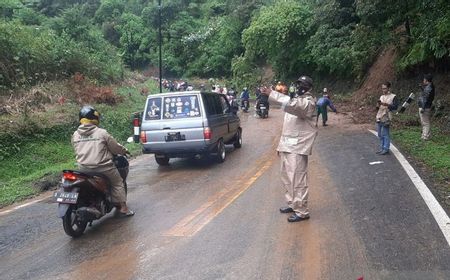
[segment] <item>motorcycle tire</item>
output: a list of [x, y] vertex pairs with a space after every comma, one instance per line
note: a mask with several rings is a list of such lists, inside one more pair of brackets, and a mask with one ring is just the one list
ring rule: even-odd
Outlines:
[[84, 232], [86, 228], [87, 224], [87, 222], [85, 222], [77, 221], [77, 217], [75, 214], [75, 210], [73, 206], [71, 205], [62, 219], [63, 219], [63, 227], [66, 234], [74, 238], [80, 237]]

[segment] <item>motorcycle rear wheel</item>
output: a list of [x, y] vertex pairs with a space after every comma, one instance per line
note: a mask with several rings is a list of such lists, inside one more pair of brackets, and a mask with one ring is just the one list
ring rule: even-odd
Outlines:
[[84, 232], [86, 228], [87, 224], [87, 222], [78, 221], [78, 218], [75, 212], [74, 206], [70, 206], [67, 211], [63, 218], [63, 227], [66, 234], [74, 238], [80, 237]]

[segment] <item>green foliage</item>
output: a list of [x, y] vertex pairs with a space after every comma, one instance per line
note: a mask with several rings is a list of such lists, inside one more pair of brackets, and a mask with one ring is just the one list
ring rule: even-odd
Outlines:
[[277, 2], [271, 6], [263, 7], [259, 15], [254, 18], [251, 24], [243, 33], [243, 42], [245, 49], [245, 55], [251, 59], [265, 58], [273, 67], [280, 77], [284, 77], [293, 72], [298, 72], [305, 69], [306, 63], [305, 57], [302, 53], [312, 22], [312, 15], [310, 7], [298, 1], [288, 1], [284, 2]]
[[442, 180], [448, 180], [450, 177], [450, 157], [446, 156], [450, 154], [450, 136], [440, 133], [435, 129], [432, 130], [433, 138], [429, 141], [420, 141], [421, 132], [421, 128], [416, 126], [417, 127], [404, 128], [400, 130], [393, 130], [393, 139], [402, 149], [406, 151], [416, 159], [430, 167], [433, 172], [435, 177]]
[[62, 18], [57, 18], [53, 23], [59, 33], [58, 35], [54, 30], [44, 27], [26, 26], [17, 21], [0, 22], [0, 43], [2, 47], [0, 51], [0, 87], [11, 88], [33, 85], [40, 81], [70, 76], [78, 71], [90, 77], [102, 81], [112, 81], [121, 78], [123, 71], [122, 63], [114, 48], [105, 41], [98, 30], [90, 26], [87, 22], [83, 25], [75, 25], [67, 23], [76, 21], [70, 15], [77, 17], [72, 11], [68, 11]]
[[15, 9], [18, 9], [23, 7], [23, 4], [18, 0], [2, 0], [0, 3], [0, 16], [4, 18], [8, 18], [12, 17], [13, 14]]
[[247, 87], [252, 88], [261, 84], [263, 75], [262, 69], [255, 64], [250, 61], [243, 56], [233, 58], [232, 62], [233, 76], [233, 83], [239, 88]]
[[414, 18], [411, 19], [411, 38], [408, 44], [402, 48], [403, 56], [399, 63], [400, 69], [402, 70], [428, 62], [435, 61], [448, 58], [450, 51], [450, 2], [442, 0], [435, 1], [429, 0], [425, 0], [414, 4], [413, 14]]
[[[70, 142], [71, 136], [78, 126], [78, 106], [69, 105], [64, 110], [67, 116], [72, 116], [66, 123], [55, 125], [52, 121], [54, 117], [48, 112], [48, 119], [36, 117], [17, 121], [17, 130], [6, 133], [0, 130], [0, 159], [2, 163], [0, 167], [0, 205], [9, 204], [19, 199], [35, 194], [37, 190], [31, 186], [46, 174], [57, 174], [64, 169], [76, 168], [73, 149]], [[142, 96], [139, 92], [141, 87], [146, 87], [152, 92], [156, 92], [156, 86], [153, 81], [149, 81], [144, 84], [140, 84], [133, 87], [123, 87], [116, 90], [126, 101], [115, 107], [99, 104], [95, 105], [102, 115], [100, 126], [104, 128], [121, 143], [125, 143], [127, 138], [132, 135], [131, 113], [142, 111], [145, 104], [146, 96]], [[137, 153], [141, 145], [127, 144], [127, 148]]]
[[306, 49], [309, 55], [309, 60], [311, 64], [316, 66], [316, 71], [328, 74], [336, 74], [341, 77], [352, 77], [362, 75], [377, 52], [383, 38], [381, 34], [364, 25], [347, 25], [338, 29], [325, 25], [321, 25], [316, 32], [308, 41]]
[[[238, 74], [250, 77], [260, 76], [252, 69], [243, 73], [240, 61], [244, 61], [254, 67], [270, 65], [279, 79], [290, 78], [302, 73], [340, 77], [361, 78], [370, 64], [385, 44], [395, 42], [400, 50], [399, 71], [419, 65], [438, 64], [448, 60], [450, 52], [450, 2], [446, 0], [299, 0], [276, 1], [270, 0], [190, 0], [164, 0], [160, 8], [157, 1], [125, 0], [2, 0], [0, 4], [2, 47], [0, 61], [0, 87], [7, 88], [30, 85], [37, 82], [66, 77], [77, 71], [102, 82], [107, 82], [121, 77], [125, 66], [135, 69], [159, 65], [158, 41], [159, 11], [162, 16], [163, 72], [167, 76], [229, 77]], [[237, 59], [238, 63], [232, 63], [233, 59], [243, 56], [243, 60]], [[10, 38], [12, 34], [22, 38]], [[17, 42], [27, 43], [20, 47]], [[231, 64], [241, 68], [235, 70]]]
[[125, 9], [125, 5], [124, 1], [120, 0], [101, 0], [101, 4], [97, 11], [95, 13], [95, 21], [98, 23], [106, 22], [110, 22], [118, 20], [121, 16]]
[[219, 18], [213, 23], [209, 25], [205, 29], [191, 35], [182, 38], [187, 50], [198, 49], [195, 55], [189, 58], [192, 62], [187, 65], [187, 75], [193, 75], [202, 77], [215, 76], [213, 77], [230, 76], [231, 72], [231, 63], [230, 59], [236, 54], [241, 52], [240, 36], [242, 28], [240, 23], [235, 17], [227, 17], [225, 18]]
[[120, 35], [120, 48], [123, 53], [123, 58], [125, 62], [133, 68], [148, 62], [149, 58], [149, 54], [151, 45], [150, 41], [156, 37], [155, 34], [151, 34], [149, 30], [145, 28], [143, 20], [139, 17], [133, 14], [126, 13], [121, 16], [120, 23], [117, 27]]
[[44, 22], [45, 18], [42, 14], [30, 8], [26, 7], [22, 7], [22, 8], [14, 10], [14, 18], [16, 18], [22, 23], [25, 25], [40, 25]]

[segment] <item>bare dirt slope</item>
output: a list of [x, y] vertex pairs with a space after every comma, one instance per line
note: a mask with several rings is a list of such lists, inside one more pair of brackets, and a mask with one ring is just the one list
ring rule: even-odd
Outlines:
[[375, 113], [375, 107], [376, 101], [381, 93], [380, 87], [383, 82], [387, 81], [391, 81], [395, 79], [396, 75], [394, 67], [394, 63], [397, 56], [396, 50], [394, 46], [390, 46], [381, 52], [373, 65], [368, 72], [361, 87], [354, 93], [350, 101], [344, 104], [345, 109], [351, 112], [353, 120], [357, 123], [372, 123]]

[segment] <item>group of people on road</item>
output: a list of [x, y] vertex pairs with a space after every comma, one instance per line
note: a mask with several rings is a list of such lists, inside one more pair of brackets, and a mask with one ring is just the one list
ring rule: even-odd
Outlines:
[[171, 92], [178, 91], [190, 91], [194, 90], [194, 86], [190, 84], [185, 81], [175, 81], [164, 79], [162, 79], [162, 86], [166, 89]]
[[[313, 83], [311, 78], [307, 76], [301, 76], [289, 89], [289, 95], [282, 93], [285, 87], [275, 87], [274, 90], [263, 88], [260, 93], [268, 96], [270, 100], [281, 105], [281, 109], [285, 112], [282, 132], [277, 150], [281, 158], [281, 179], [285, 192], [286, 206], [279, 208], [281, 213], [293, 213], [288, 219], [289, 222], [296, 222], [306, 220], [310, 218], [308, 206], [308, 186], [307, 177], [308, 157], [311, 153], [317, 133], [317, 126], [318, 116], [322, 114], [323, 125], [326, 126], [328, 106], [336, 113], [336, 109], [329, 98], [327, 89], [323, 89], [323, 95], [317, 102], [311, 93]], [[378, 134], [380, 141], [380, 150], [376, 153], [384, 155], [389, 153], [390, 138], [389, 129], [392, 118], [392, 112], [398, 108], [399, 103], [396, 95], [391, 92], [391, 82], [384, 82], [381, 87], [383, 94], [378, 101], [378, 111], [376, 117]], [[431, 74], [426, 74], [422, 82], [422, 92], [418, 99], [419, 114], [422, 125], [422, 140], [430, 140], [430, 119], [432, 103], [435, 95], [435, 91]]]
[[[396, 95], [391, 92], [391, 82], [384, 82], [381, 86], [382, 94], [377, 102], [376, 126], [378, 137], [380, 141], [380, 148], [376, 153], [381, 155], [385, 155], [389, 154], [390, 148], [390, 129], [392, 121], [392, 112], [398, 109], [399, 101]], [[431, 110], [435, 94], [435, 90], [433, 82], [433, 76], [430, 74], [425, 74], [421, 84], [421, 93], [418, 98], [419, 116], [422, 128], [421, 139], [425, 141], [429, 140], [431, 136], [431, 124], [430, 120], [431, 116]]]
[[[322, 96], [317, 100], [312, 94], [313, 80], [307, 76], [302, 76], [289, 87], [276, 87], [272, 88], [264, 87], [258, 87], [256, 91], [258, 99], [265, 102], [269, 100], [281, 105], [281, 109], [285, 112], [284, 117], [283, 127], [277, 150], [281, 158], [281, 165], [280, 176], [285, 192], [286, 205], [278, 210], [282, 213], [289, 213], [288, 222], [297, 222], [309, 219], [308, 199], [309, 189], [307, 180], [308, 166], [308, 158], [311, 154], [318, 130], [317, 125], [319, 115], [322, 115], [322, 125], [327, 126], [327, 107], [336, 112], [335, 108], [328, 95], [328, 89], [324, 88]], [[111, 190], [112, 202], [116, 205], [119, 216], [128, 217], [135, 213], [127, 207], [123, 182], [113, 163], [113, 155], [129, 152], [121, 145], [105, 130], [98, 127], [100, 115], [93, 107], [86, 106], [81, 109], [79, 116], [80, 126], [73, 135], [72, 142], [76, 154], [76, 158], [81, 170], [93, 172], [102, 172], [110, 179], [112, 186]], [[390, 139], [390, 127], [392, 119], [392, 112], [397, 110], [399, 104], [397, 96], [391, 92], [391, 82], [384, 82], [381, 87], [382, 94], [378, 101], [376, 120], [378, 135], [380, 142], [380, 150], [376, 153], [384, 155], [389, 153]], [[435, 93], [431, 75], [425, 75], [422, 84], [423, 89], [418, 101], [420, 118], [422, 125], [422, 139], [427, 141], [430, 137], [430, 122], [431, 108]], [[248, 100], [250, 96], [248, 89], [244, 88], [240, 96], [241, 100]], [[234, 88], [231, 88], [230, 93], [235, 96]]]

